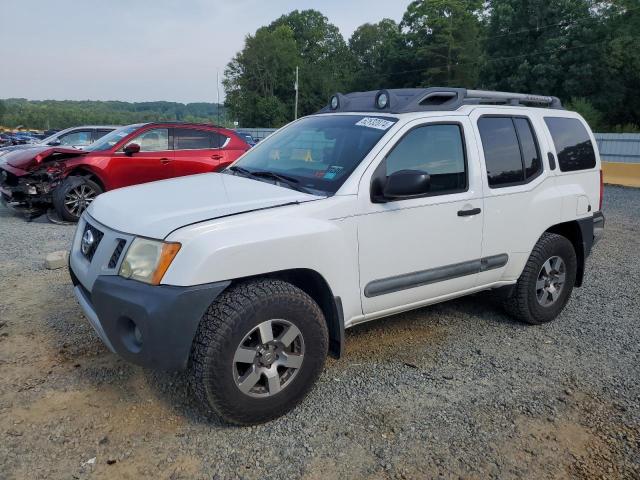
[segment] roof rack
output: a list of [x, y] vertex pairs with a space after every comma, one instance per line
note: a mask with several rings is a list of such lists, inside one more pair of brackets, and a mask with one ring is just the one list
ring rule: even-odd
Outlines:
[[453, 111], [464, 105], [490, 104], [497, 105], [530, 105], [558, 109], [563, 109], [559, 98], [551, 96], [482, 90], [469, 90], [462, 88], [431, 87], [427, 88], [394, 89], [363, 92], [356, 92], [348, 94], [337, 93], [331, 97], [329, 104], [317, 113], [344, 112], [371, 112], [404, 113], [424, 111]]

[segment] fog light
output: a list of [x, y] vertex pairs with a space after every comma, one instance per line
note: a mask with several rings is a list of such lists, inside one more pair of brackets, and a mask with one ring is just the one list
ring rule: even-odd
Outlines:
[[27, 188], [27, 193], [31, 195], [36, 195], [37, 193], [36, 187], [34, 186], [29, 185]]

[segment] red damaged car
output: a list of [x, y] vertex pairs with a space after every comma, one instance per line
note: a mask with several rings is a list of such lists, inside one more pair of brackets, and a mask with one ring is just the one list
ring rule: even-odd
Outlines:
[[23, 210], [31, 217], [42, 214], [52, 205], [63, 220], [77, 221], [82, 213], [97, 195], [105, 191], [137, 184], [187, 175], [217, 171], [223, 169], [250, 148], [246, 141], [230, 130], [210, 125], [171, 122], [159, 123], [134, 124], [117, 129], [83, 150], [45, 146], [11, 152], [4, 156], [0, 165], [0, 195], [5, 204]]

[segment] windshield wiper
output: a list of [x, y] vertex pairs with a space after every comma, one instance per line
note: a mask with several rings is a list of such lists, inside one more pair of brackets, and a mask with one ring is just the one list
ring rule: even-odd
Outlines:
[[251, 171], [242, 167], [236, 166], [231, 166], [229, 170], [248, 177], [271, 179], [284, 184], [290, 188], [305, 193], [312, 193], [311, 190], [299, 185], [299, 180], [290, 176], [269, 171], [264, 171], [260, 170], [256, 171]]

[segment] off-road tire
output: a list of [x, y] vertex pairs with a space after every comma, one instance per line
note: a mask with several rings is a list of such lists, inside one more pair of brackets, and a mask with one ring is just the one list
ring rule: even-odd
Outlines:
[[[513, 317], [523, 322], [531, 324], [542, 324], [554, 320], [564, 308], [569, 299], [575, 283], [577, 267], [577, 259], [573, 245], [565, 236], [549, 233], [544, 233], [537, 242], [513, 291], [512, 295], [503, 302], [505, 310]], [[566, 267], [566, 274], [564, 286], [555, 302], [548, 306], [542, 306], [538, 301], [536, 291], [536, 283], [543, 264], [549, 259], [556, 256], [561, 257]]]
[[65, 204], [65, 199], [68, 193], [75, 188], [84, 184], [96, 192], [96, 196], [100, 195], [104, 190], [95, 182], [86, 177], [80, 176], [69, 176], [53, 191], [52, 196], [53, 205], [58, 215], [62, 220], [70, 222], [77, 222], [81, 216], [82, 212], [78, 215], [75, 214], [68, 209]]
[[[271, 279], [255, 279], [231, 287], [212, 303], [202, 318], [193, 343], [189, 361], [189, 381], [197, 399], [205, 409], [215, 412], [227, 422], [243, 425], [259, 424], [283, 415], [301, 402], [313, 386], [323, 369], [328, 349], [328, 330], [322, 311], [314, 300], [302, 290], [287, 282]], [[262, 322], [269, 319], [284, 319], [295, 325], [300, 331], [304, 340], [305, 350], [303, 363], [290, 384], [274, 395], [266, 398], [253, 398], [241, 392], [234, 379], [233, 362], [235, 352], [245, 335]]]

